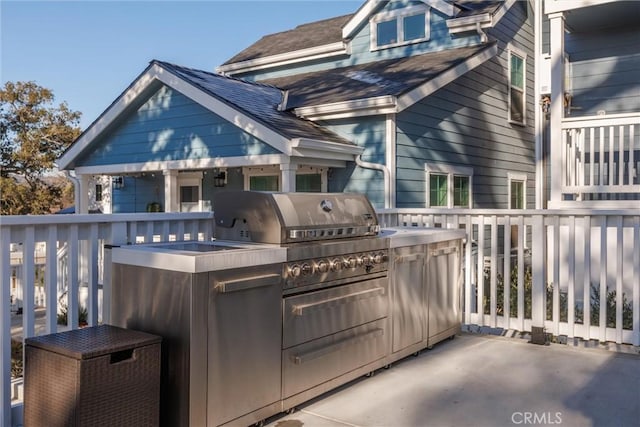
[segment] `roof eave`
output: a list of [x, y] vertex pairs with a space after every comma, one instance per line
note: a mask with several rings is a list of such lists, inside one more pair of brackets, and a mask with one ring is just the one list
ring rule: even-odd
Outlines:
[[362, 116], [367, 115], [396, 113], [396, 96], [388, 95], [383, 96], [332, 103], [304, 107], [294, 108], [294, 114], [312, 121], [330, 119]]
[[225, 75], [233, 75], [270, 68], [328, 58], [346, 55], [350, 55], [350, 43], [341, 41], [310, 48], [243, 61], [222, 65], [216, 68], [216, 72]]

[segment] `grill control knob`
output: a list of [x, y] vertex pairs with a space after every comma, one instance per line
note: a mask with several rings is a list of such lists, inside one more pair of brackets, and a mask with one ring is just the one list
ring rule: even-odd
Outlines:
[[358, 266], [367, 265], [367, 261], [365, 261], [369, 258], [365, 255], [359, 255], [357, 258], [357, 264]]
[[299, 277], [301, 274], [301, 269], [299, 265], [295, 264], [291, 266], [289, 266], [287, 271], [288, 275], [294, 278]]
[[330, 270], [335, 272], [341, 270], [342, 266], [342, 264], [339, 259], [334, 259], [330, 261], [329, 266]]
[[347, 257], [349, 258], [345, 258], [343, 264], [346, 268], [355, 268], [357, 265], [357, 261], [355, 257]]
[[374, 256], [373, 257], [373, 262], [376, 264], [380, 264], [386, 261], [386, 257], [384, 253], [380, 252], [382, 253], [379, 253]]
[[301, 274], [305, 276], [311, 274], [313, 270], [312, 269], [311, 265], [307, 263], [304, 263], [301, 268]]
[[323, 260], [316, 263], [315, 266], [316, 271], [320, 272], [321, 273], [326, 273], [329, 269], [329, 263], [326, 261]]

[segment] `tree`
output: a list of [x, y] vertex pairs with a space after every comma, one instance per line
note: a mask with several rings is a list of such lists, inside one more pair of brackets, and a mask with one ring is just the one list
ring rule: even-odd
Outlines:
[[63, 190], [58, 181], [46, 178], [55, 167], [54, 162], [72, 143], [80, 135], [79, 121], [81, 113], [69, 109], [65, 102], [55, 107], [53, 92], [32, 82], [7, 82], [0, 91], [0, 215], [46, 214], [62, 206], [60, 202]]

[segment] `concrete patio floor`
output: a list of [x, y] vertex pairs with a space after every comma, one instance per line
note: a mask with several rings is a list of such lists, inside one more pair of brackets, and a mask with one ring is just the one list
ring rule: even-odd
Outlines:
[[637, 426], [640, 419], [640, 357], [635, 346], [632, 352], [625, 353], [555, 344], [544, 346], [528, 344], [525, 340], [472, 334], [464, 334], [441, 343], [431, 350], [395, 363], [390, 369], [377, 371], [372, 378], [363, 377], [298, 407], [294, 413], [271, 418], [267, 422], [268, 427], [330, 427], [358, 426], [385, 427], [433, 426], [480, 427], [531, 425], [592, 426]]

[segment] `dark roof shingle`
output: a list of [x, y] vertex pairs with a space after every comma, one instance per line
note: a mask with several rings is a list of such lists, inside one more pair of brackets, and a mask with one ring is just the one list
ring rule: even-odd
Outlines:
[[398, 96], [432, 79], [469, 58], [494, 45], [494, 42], [483, 45], [453, 49], [402, 58], [379, 61], [359, 65], [270, 79], [261, 82], [289, 91], [287, 109], [390, 95]]
[[291, 30], [272, 34], [264, 36], [260, 40], [237, 54], [224, 63], [223, 65], [276, 55], [324, 45], [342, 41], [342, 28], [349, 20], [353, 15], [342, 16], [314, 22], [300, 25]]

